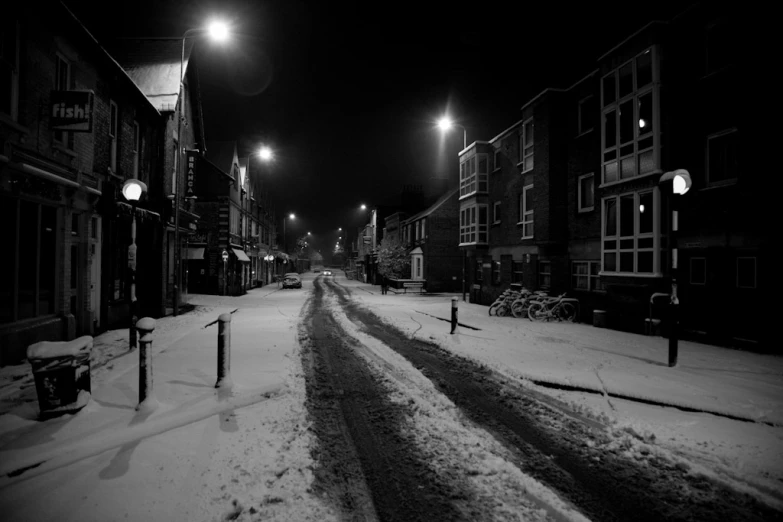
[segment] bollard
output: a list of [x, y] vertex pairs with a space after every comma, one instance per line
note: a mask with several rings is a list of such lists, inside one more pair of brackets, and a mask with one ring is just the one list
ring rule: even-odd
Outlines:
[[457, 330], [458, 318], [458, 297], [452, 297], [451, 318], [451, 334], [455, 334]]
[[218, 321], [218, 339], [217, 362], [218, 366], [217, 373], [217, 380], [215, 388], [230, 389], [233, 384], [230, 377], [230, 331], [231, 313], [224, 313], [219, 316]]
[[153, 394], [152, 369], [152, 334], [156, 325], [156, 321], [149, 317], [145, 317], [136, 322], [136, 328], [141, 334], [138, 340], [139, 342], [140, 363], [139, 368], [139, 403], [136, 410], [154, 410], [158, 404]]

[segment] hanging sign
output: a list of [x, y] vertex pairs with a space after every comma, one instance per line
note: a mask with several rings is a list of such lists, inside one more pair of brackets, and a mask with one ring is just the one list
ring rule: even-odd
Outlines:
[[195, 187], [195, 179], [197, 159], [199, 152], [198, 150], [187, 149], [186, 152], [186, 167], [185, 184], [186, 188], [185, 193], [185, 198], [192, 198], [196, 197], [194, 189]]
[[93, 91], [58, 91], [51, 91], [50, 102], [50, 125], [53, 130], [57, 130], [73, 132], [92, 132], [94, 97]]

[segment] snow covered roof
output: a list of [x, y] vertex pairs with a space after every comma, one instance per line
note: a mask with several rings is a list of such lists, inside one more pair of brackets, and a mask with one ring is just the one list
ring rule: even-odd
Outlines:
[[436, 210], [446, 202], [458, 192], [459, 187], [450, 190], [443, 195], [432, 205], [428, 208], [416, 214], [409, 218], [405, 219], [402, 223], [410, 223], [427, 216]]
[[[180, 39], [120, 39], [111, 44], [110, 52], [122, 66], [133, 81], [159, 111], [173, 111], [178, 99], [180, 76], [180, 63], [182, 56], [182, 43]], [[183, 70], [186, 73], [193, 45], [193, 40], [186, 40]]]

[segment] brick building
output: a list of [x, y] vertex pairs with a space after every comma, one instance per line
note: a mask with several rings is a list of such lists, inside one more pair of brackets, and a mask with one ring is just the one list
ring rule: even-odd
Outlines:
[[610, 327], [642, 332], [652, 293], [669, 291], [672, 253], [668, 247], [672, 195], [660, 192], [661, 174], [678, 169], [688, 169], [694, 184], [681, 200], [679, 218], [679, 295], [686, 334], [751, 347], [765, 342], [767, 311], [755, 312], [751, 306], [739, 311], [726, 303], [761, 302], [771, 294], [767, 275], [772, 221], [762, 215], [771, 207], [771, 191], [760, 180], [762, 159], [749, 151], [750, 144], [762, 140], [759, 127], [752, 124], [743, 102], [750, 94], [749, 65], [739, 58], [752, 56], [748, 43], [731, 35], [746, 34], [747, 15], [741, 8], [698, 3], [667, 22], [651, 22], [598, 58], [595, 70], [566, 89], [547, 89], [522, 107], [522, 120], [488, 142], [475, 142], [460, 153], [460, 246], [468, 255], [472, 301], [488, 304], [512, 282], [557, 294], [566, 291], [580, 299], [582, 318], [588, 321], [593, 308], [607, 309]]
[[[112, 58], [63, 4], [29, 2], [5, 8], [0, 26], [3, 45], [0, 58], [0, 210], [10, 253], [0, 258], [0, 364], [20, 362], [28, 345], [41, 340], [66, 340], [105, 329], [114, 322], [127, 320], [128, 297], [126, 271], [130, 223], [129, 208], [117, 203], [119, 189], [126, 178], [137, 178], [152, 186], [159, 174], [156, 158], [161, 115]], [[138, 237], [139, 271], [153, 270], [157, 213], [144, 211], [149, 201], [142, 201]], [[137, 289], [142, 304], [155, 290], [142, 278]], [[76, 108], [71, 118], [61, 110], [67, 106]]]

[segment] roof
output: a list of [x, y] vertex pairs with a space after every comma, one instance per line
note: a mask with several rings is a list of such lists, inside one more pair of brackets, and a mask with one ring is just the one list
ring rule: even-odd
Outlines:
[[442, 196], [432, 205], [423, 211], [416, 214], [409, 218], [404, 220], [403, 222], [406, 223], [414, 222], [418, 219], [425, 217], [429, 215], [440, 207], [445, 203], [459, 191], [459, 187], [450, 190]]
[[232, 141], [209, 141], [207, 144], [205, 158], [226, 174], [232, 175], [232, 170], [234, 159], [236, 155], [236, 142]]
[[173, 111], [178, 100], [180, 77], [180, 68], [182, 64], [182, 72], [186, 73], [193, 45], [193, 40], [186, 40], [184, 61], [181, 65], [182, 53], [182, 41], [178, 39], [153, 39], [123, 38], [112, 42], [110, 52], [125, 70], [128, 75], [159, 111]]

